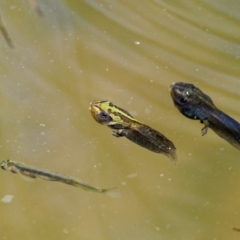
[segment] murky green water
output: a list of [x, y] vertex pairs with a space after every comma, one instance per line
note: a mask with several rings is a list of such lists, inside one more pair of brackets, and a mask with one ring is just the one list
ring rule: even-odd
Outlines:
[[[169, 92], [170, 83], [181, 81], [194, 83], [211, 97], [219, 108], [239, 120], [240, 70], [239, 66], [240, 50], [240, 4], [238, 0], [224, 1], [112, 1], [108, 0], [94, 1], [55, 0], [38, 2], [44, 13], [44, 17], [39, 17], [25, 0], [4, 0], [1, 5], [1, 16], [15, 45], [15, 49], [10, 49], [0, 34], [0, 107], [1, 134], [0, 139], [1, 159], [12, 159], [78, 177], [95, 186], [104, 187], [118, 186], [123, 194], [120, 200], [98, 194], [90, 193], [63, 184], [43, 181], [28, 182], [8, 172], [0, 171], [0, 199], [9, 194], [15, 196], [10, 203], [0, 202], [1, 219], [0, 230], [0, 239], [48, 239], [85, 239], [89, 240], [122, 239], [162, 239], [166, 240], [239, 239], [240, 233], [231, 229], [240, 226], [240, 188], [240, 152], [210, 131], [203, 138], [200, 133], [202, 126], [199, 122], [190, 120], [181, 115], [173, 105]], [[177, 148], [178, 162], [176, 167], [163, 155], [150, 152], [124, 139], [113, 138], [109, 129], [96, 123], [88, 111], [90, 101], [109, 99], [117, 105], [131, 112], [137, 119], [158, 130], [172, 140]]]

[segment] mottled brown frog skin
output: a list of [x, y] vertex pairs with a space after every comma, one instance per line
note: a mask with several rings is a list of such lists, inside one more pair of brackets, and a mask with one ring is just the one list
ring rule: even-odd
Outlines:
[[201, 90], [193, 85], [188, 83], [179, 82], [171, 85], [171, 96], [173, 100], [174, 104], [183, 115], [191, 119], [199, 120], [205, 125], [202, 131], [202, 135], [206, 135], [209, 126], [215, 133], [235, 147], [240, 150], [240, 124], [235, 120], [217, 108], [210, 97], [202, 92]]
[[118, 107], [111, 102], [107, 101], [96, 101], [91, 103], [89, 108], [94, 119], [99, 123], [103, 125], [106, 125], [112, 129], [113, 129], [113, 135], [117, 137], [125, 137], [135, 143], [149, 150], [157, 153], [161, 153], [169, 157], [173, 161], [175, 162], [177, 158], [176, 155], [176, 149], [173, 143], [162, 134], [159, 132], [144, 124], [133, 118], [128, 112], [123, 109]]

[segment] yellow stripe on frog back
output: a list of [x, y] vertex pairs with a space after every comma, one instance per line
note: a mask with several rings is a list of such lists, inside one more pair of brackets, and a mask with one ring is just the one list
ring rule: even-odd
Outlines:
[[125, 123], [136, 122], [142, 124], [142, 123], [134, 118], [125, 110], [119, 107], [118, 107], [111, 102], [107, 100], [103, 101], [99, 101], [95, 102], [98, 106], [100, 108], [104, 111], [111, 115], [111, 116], [114, 115], [114, 121], [120, 123]]

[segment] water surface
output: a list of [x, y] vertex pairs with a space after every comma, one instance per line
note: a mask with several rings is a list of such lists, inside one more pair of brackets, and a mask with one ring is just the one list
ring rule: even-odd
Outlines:
[[[32, 183], [8, 172], [0, 171], [0, 198], [9, 195], [15, 196], [10, 203], [0, 202], [2, 224], [0, 225], [1, 239], [15, 239], [18, 235], [25, 239], [105, 239], [162, 239], [166, 240], [239, 239], [239, 232], [233, 231], [232, 227], [240, 227], [239, 188], [240, 163], [238, 151], [211, 131], [205, 137], [200, 136], [202, 125], [181, 115], [173, 105], [169, 92], [169, 86], [174, 82], [182, 81], [195, 84], [213, 99], [215, 105], [239, 121], [240, 70], [239, 65], [240, 49], [239, 14], [240, 4], [237, 0], [223, 1], [114, 1], [107, 0], [95, 1], [54, 0], [50, 1], [37, 1], [45, 16], [40, 17], [31, 7], [28, 1], [4, 0], [1, 9], [2, 18], [15, 46], [13, 50], [0, 35], [0, 83], [1, 159], [12, 159], [80, 178], [90, 184], [104, 188], [118, 186], [122, 193], [122, 199], [114, 199], [98, 194], [90, 193], [61, 184], [38, 180]], [[178, 162], [175, 167], [164, 155], [153, 153], [132, 143], [126, 139], [113, 138], [109, 129], [96, 123], [88, 110], [90, 101], [107, 99], [127, 110], [139, 120], [158, 130], [172, 140], [177, 148]]]

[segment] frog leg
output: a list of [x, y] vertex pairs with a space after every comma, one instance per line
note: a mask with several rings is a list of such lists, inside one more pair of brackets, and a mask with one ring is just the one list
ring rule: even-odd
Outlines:
[[117, 137], [121, 137], [126, 136], [127, 130], [125, 129], [116, 129], [118, 130], [113, 130], [113, 136]]
[[205, 125], [204, 128], [202, 128], [201, 132], [203, 137], [205, 135], [206, 135], [208, 130], [209, 124], [209, 123], [208, 119], [204, 119], [199, 122], [203, 123]]

